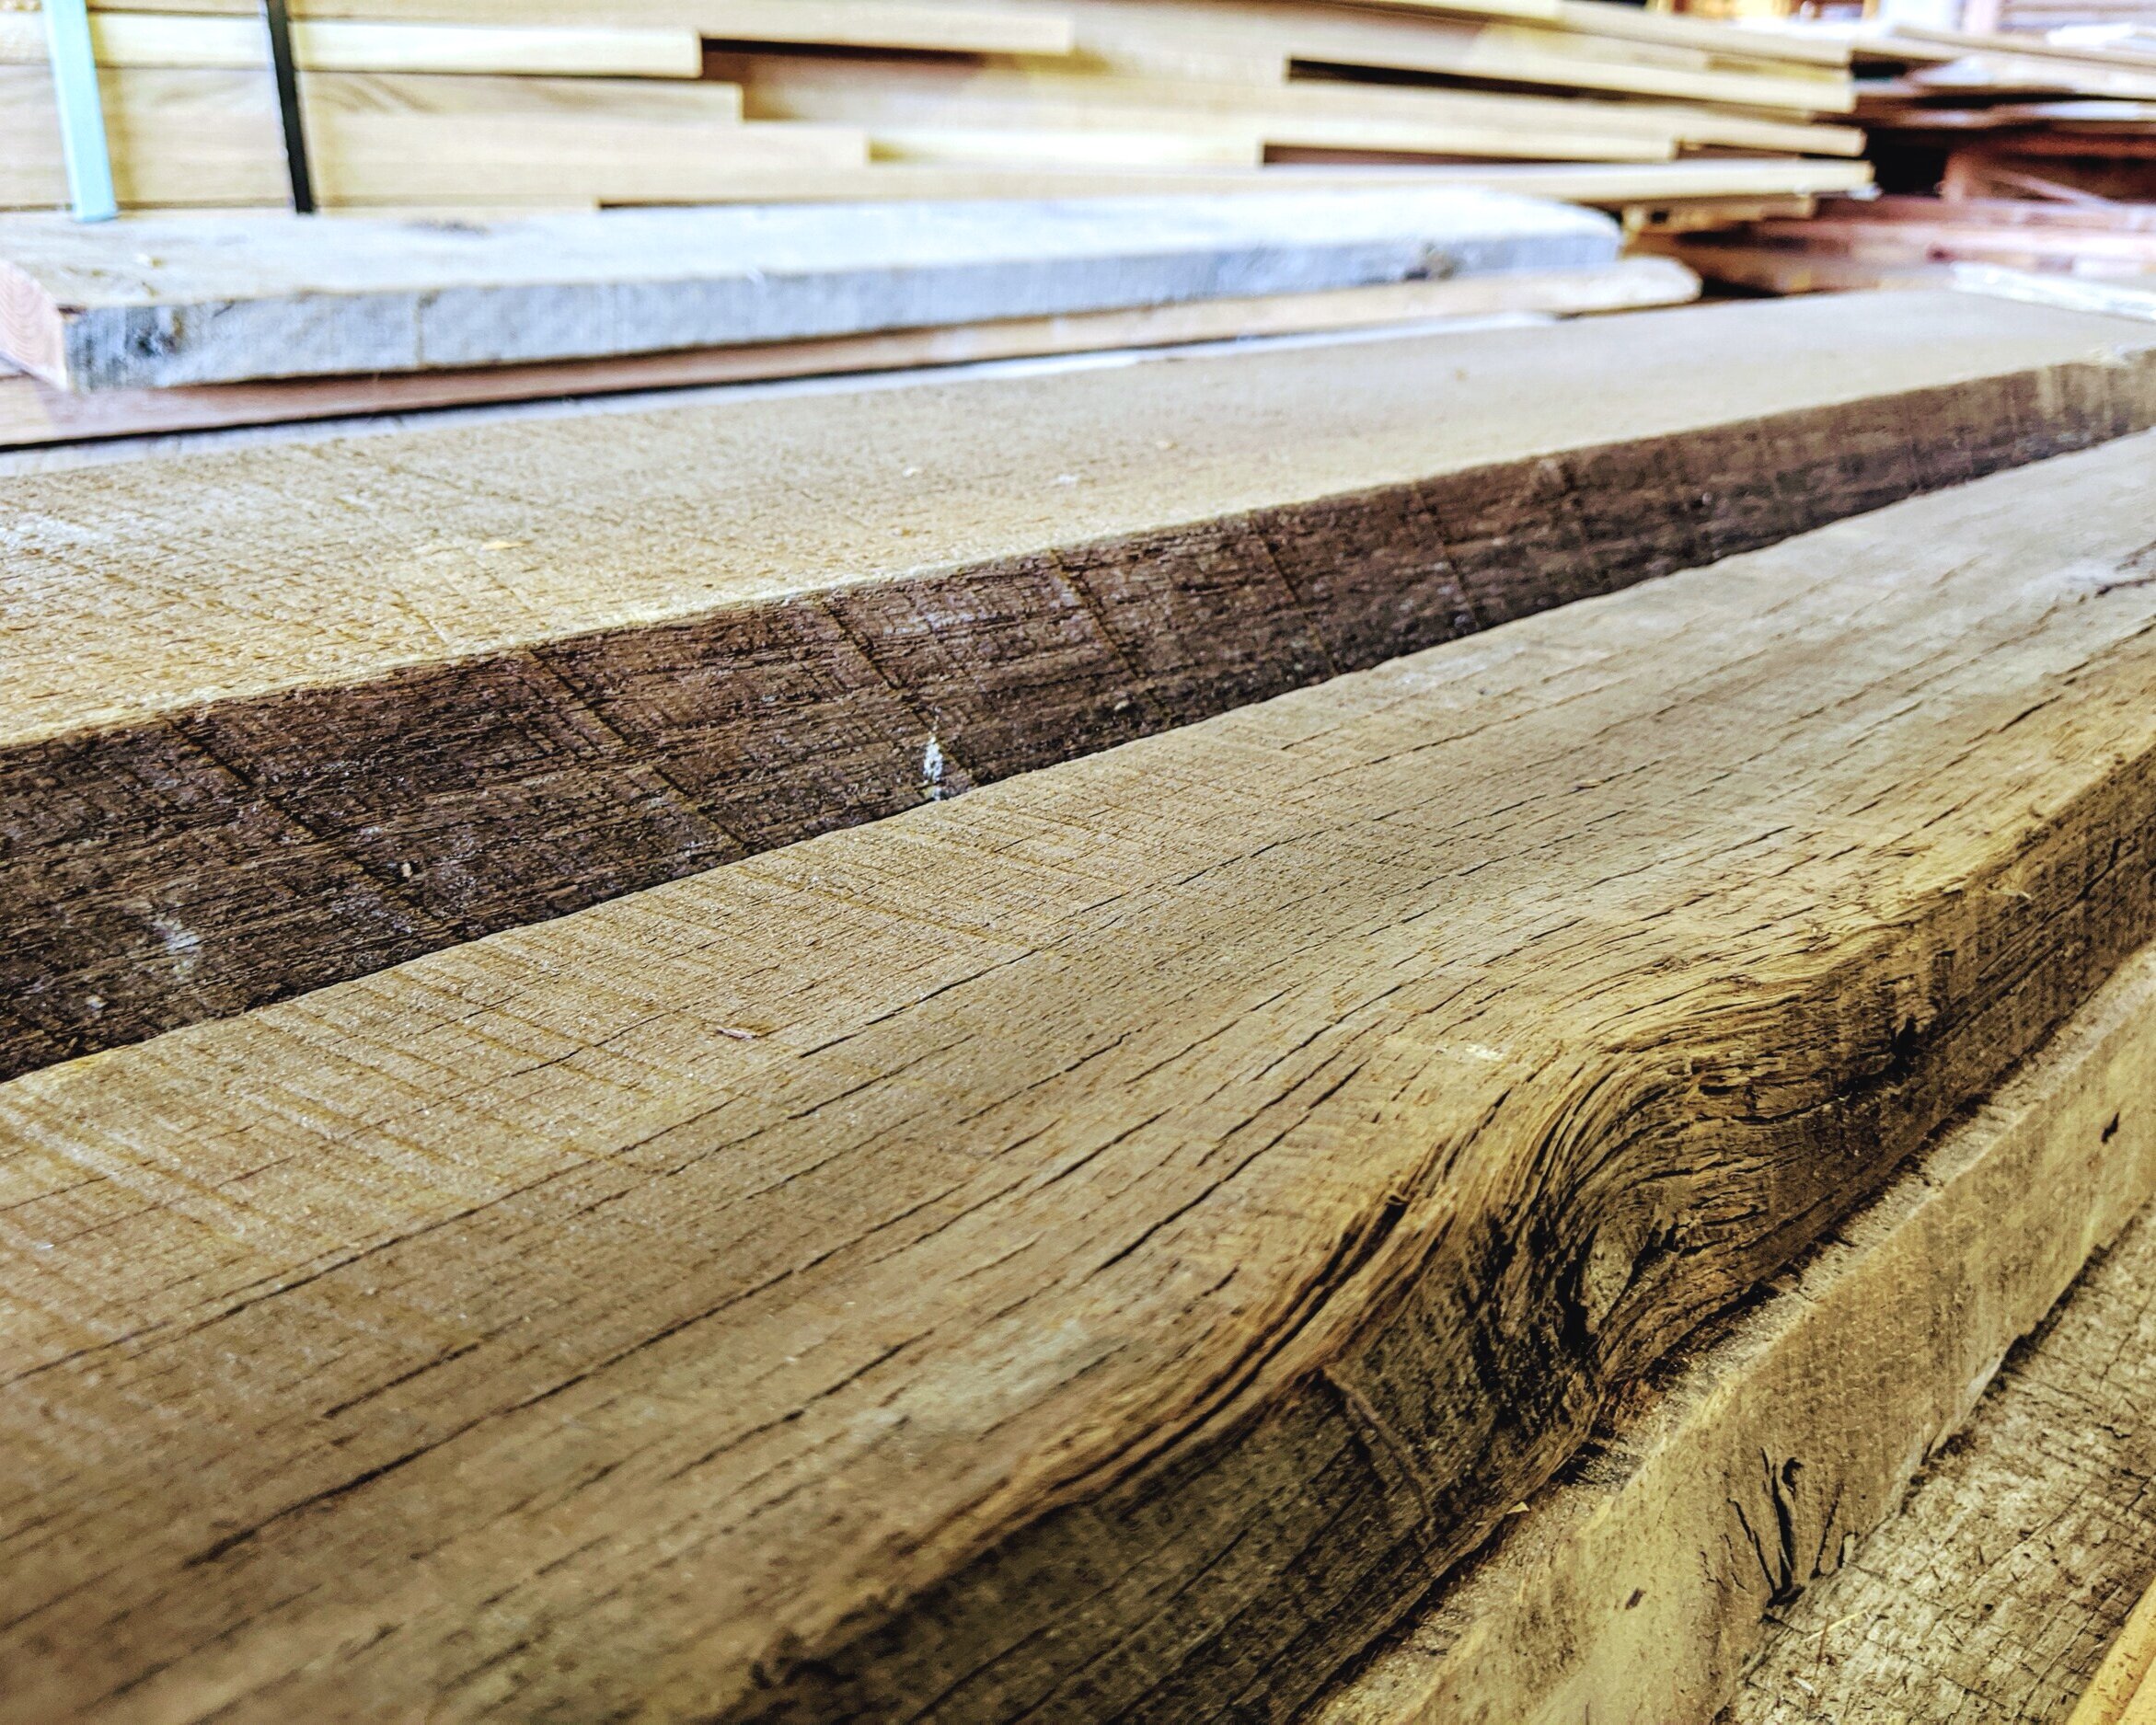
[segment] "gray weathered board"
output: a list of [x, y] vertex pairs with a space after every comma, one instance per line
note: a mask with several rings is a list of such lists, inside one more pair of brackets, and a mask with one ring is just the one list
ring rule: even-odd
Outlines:
[[1090, 752], [1908, 495], [2156, 422], [2148, 327], [1948, 293], [1775, 303], [1145, 368], [382, 436], [20, 478], [0, 485], [0, 615], [17, 675], [0, 686], [0, 1073], [12, 1073], [246, 1007]]
[[421, 370], [606, 356], [1239, 296], [1274, 294], [1500, 270], [1590, 266], [1614, 259], [1620, 235], [1610, 219], [1578, 208], [1470, 189], [896, 205], [752, 206], [562, 213], [482, 224], [375, 219], [144, 217], [90, 227], [36, 213], [0, 219], [0, 340], [15, 362], [54, 384], [81, 389], [188, 385], [274, 377]]

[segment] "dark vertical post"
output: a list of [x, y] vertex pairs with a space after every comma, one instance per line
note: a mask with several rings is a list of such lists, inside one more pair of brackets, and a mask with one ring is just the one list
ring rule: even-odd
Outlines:
[[312, 213], [316, 209], [304, 129], [286, 0], [263, 0], [264, 18], [267, 27], [293, 209], [298, 213]]

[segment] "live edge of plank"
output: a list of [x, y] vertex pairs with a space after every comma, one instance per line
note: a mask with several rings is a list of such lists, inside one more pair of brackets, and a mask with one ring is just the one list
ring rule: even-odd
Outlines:
[[28, 673], [0, 702], [0, 795], [17, 842], [0, 876], [12, 939], [0, 960], [0, 1070], [17, 1071], [248, 1006], [1150, 732], [1916, 492], [2150, 423], [2156, 406], [2145, 328], [1949, 294], [1701, 312], [1122, 372], [331, 443], [12, 480], [15, 651]]
[[123, 1715], [235, 1721], [390, 1717], [427, 1700], [461, 1717], [825, 1719], [932, 1708], [940, 1719], [1291, 1714], [1571, 1455], [1608, 1398], [1712, 1313], [1793, 1259], [1956, 1113], [1985, 1096], [2156, 931], [2156, 592], [2143, 581], [2156, 442], [2141, 436], [1919, 500], [1071, 764], [4, 1087], [18, 1299], [8, 1317], [0, 1711], [42, 1720], [118, 1693]]

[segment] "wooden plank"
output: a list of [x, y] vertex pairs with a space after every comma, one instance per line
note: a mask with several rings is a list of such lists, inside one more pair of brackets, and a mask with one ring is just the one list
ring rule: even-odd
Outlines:
[[855, 123], [936, 115], [1045, 113], [1055, 124], [1073, 124], [1088, 114], [1106, 126], [1137, 111], [1148, 125], [1204, 127], [1226, 123], [1251, 127], [1269, 144], [1309, 146], [1424, 148], [1459, 154], [1495, 154], [1591, 159], [1625, 144], [1666, 155], [1679, 144], [1804, 154], [1858, 155], [1862, 134], [1852, 128], [1768, 120], [1677, 104], [1548, 98], [1430, 86], [1395, 87], [1310, 78], [1273, 86], [1091, 75], [975, 64], [863, 63], [813, 56], [744, 53], [711, 55], [709, 71], [753, 88], [758, 116]]
[[[790, 172], [823, 179], [860, 169], [868, 150], [864, 135], [849, 129], [739, 125], [732, 94], [682, 81], [646, 80], [633, 117], [608, 96], [562, 97], [559, 86], [587, 81], [346, 74], [302, 74], [317, 192], [331, 203], [587, 204], [718, 198]], [[289, 200], [270, 73], [118, 68], [100, 75], [120, 199], [127, 206], [283, 207]], [[49, 75], [40, 67], [0, 66], [0, 208], [56, 207], [65, 200]]]
[[2147, 99], [2156, 97], [2156, 72], [2107, 68], [2025, 55], [1978, 55], [1909, 72], [1907, 82], [1930, 93], [1973, 91], [2066, 93], [2099, 97]]
[[1596, 1434], [1589, 1463], [1512, 1519], [1482, 1561], [1397, 1630], [1385, 1648], [1312, 1713], [1311, 1725], [1405, 1725], [1408, 1720], [1499, 1719], [1539, 1725], [1594, 1717], [1611, 1725], [1664, 1725], [1714, 1717], [1795, 1594], [1841, 1568], [1851, 1547], [1893, 1515], [1920, 1466], [1962, 1427], [2012, 1346], [2039, 1325], [2080, 1273], [2156, 1194], [2156, 952], [2145, 949], [1968, 1120], [1954, 1123], [1879, 1197], [1781, 1277], [1752, 1308], [1695, 1342]]
[[1124, 747], [131, 1051], [17, 1079], [4, 1093], [22, 1302], [9, 1320], [5, 1652], [17, 1716], [63, 1718], [121, 1685], [141, 1711], [248, 1719], [395, 1716], [453, 1693], [468, 1717], [830, 1718], [935, 1703], [941, 1717], [1290, 1714], [1574, 1452], [1600, 1409], [1701, 1322], [1785, 1264], [2035, 1048], [2156, 929], [2156, 591], [2142, 581], [2156, 443], [2135, 439], [1960, 489]]
[[1286, 0], [1241, 0], [1229, 9], [1202, 0], [1087, 0], [1073, 12], [1078, 56], [1109, 71], [1157, 75], [1166, 56], [1199, 53], [1284, 56], [1291, 62], [1422, 73], [1457, 78], [1667, 98], [1809, 113], [1847, 112], [1854, 101], [1851, 81], [1825, 68], [1790, 65], [1773, 73], [1717, 70], [1702, 56], [1638, 44], [1607, 42], [1563, 30], [1434, 17], [1398, 19]]
[[[575, 75], [697, 78], [701, 73], [701, 44], [692, 30], [529, 28], [303, 20], [292, 29], [295, 57], [302, 68], [317, 71]], [[92, 37], [100, 66], [256, 68], [266, 61], [262, 29], [251, 19], [107, 11], [92, 17]], [[37, 12], [0, 10], [0, 63], [44, 64], [42, 17]]]
[[[147, 1035], [914, 804], [931, 729], [953, 788], [1020, 772], [1928, 488], [2143, 424], [2152, 410], [2147, 328], [1953, 295], [1909, 295], [1846, 307], [1794, 302], [1123, 373], [437, 433], [13, 483], [17, 663], [4, 734], [20, 840], [0, 890], [19, 936], [0, 963], [0, 1062], [11, 1071]], [[117, 546], [144, 509], [166, 522], [154, 557], [67, 549], [81, 535]], [[308, 590], [305, 604], [264, 607], [272, 572]], [[135, 783], [186, 783], [185, 797], [137, 793]], [[1312, 564], [1267, 549], [1313, 539]], [[183, 966], [159, 929], [187, 929]]]
[[[1934, 1454], [1897, 1515], [1864, 1541], [1837, 1572], [1781, 1606], [1764, 1656], [1748, 1674], [1723, 1725], [1837, 1725], [1875, 1719], [1926, 1725], [1980, 1719], [1999, 1725], [2058, 1725], [2074, 1714], [2076, 1692], [2097, 1672], [2106, 1646], [2156, 1575], [2156, 1517], [2148, 1489], [2156, 1463], [2156, 1227], [2145, 1213], [2090, 1270], [2039, 1331], [2012, 1355], [1957, 1440]], [[2125, 1101], [2147, 1105], [2148, 1087]]]
[[1162, 304], [1219, 295], [1293, 293], [1518, 269], [1589, 267], [1614, 259], [1620, 235], [1608, 219], [1559, 205], [1475, 190], [1441, 189], [1404, 196], [1282, 194], [1266, 200], [1128, 199], [988, 207], [961, 202], [829, 212], [790, 208], [607, 212], [450, 225], [353, 219], [326, 226], [299, 218], [138, 218], [93, 229], [50, 216], [0, 220], [0, 349], [19, 366], [63, 388], [149, 387], [587, 358]]
[[2156, 55], [2120, 47], [2093, 47], [2057, 42], [2031, 33], [1973, 32], [1903, 22], [1896, 27], [1897, 34], [1979, 55], [2004, 54], [2013, 58], [2056, 59], [2082, 64], [2096, 70], [2138, 68], [2156, 71]]
[[984, 322], [941, 328], [535, 365], [255, 385], [69, 393], [21, 374], [0, 371], [0, 449], [215, 428], [417, 410], [459, 405], [710, 385], [1338, 330], [1507, 313], [1570, 315], [1681, 304], [1698, 296], [1698, 277], [1668, 259], [1633, 258], [1589, 270], [1522, 271], [1251, 299], [1219, 299], [1133, 310]]
[[1634, 237], [1634, 247], [1678, 260], [1709, 281], [1784, 295], [1891, 288], [1952, 287], [1954, 266], [1916, 259], [1885, 259], [1800, 246], [1752, 243], [1724, 236], [1660, 235], [1651, 232]]
[[[349, 168], [336, 189], [349, 204], [641, 201], [672, 194], [695, 202], [874, 201], [1372, 190], [1470, 185], [1600, 205], [1665, 198], [1804, 195], [1850, 190], [1870, 183], [1867, 164], [1770, 157], [1640, 164], [1510, 163], [1414, 168], [1056, 168], [907, 165], [755, 167], [756, 151], [830, 161], [834, 153], [866, 155], [866, 136], [850, 128], [758, 126], [719, 144], [625, 121], [619, 132], [571, 123], [571, 113], [525, 110], [519, 124], [489, 129], [500, 154], [487, 172], [453, 176], [442, 166], [466, 140], [432, 136], [437, 122], [421, 118], [389, 128], [375, 121], [388, 75], [306, 74], [311, 130], [326, 145], [349, 142]], [[126, 147], [121, 200], [130, 205], [283, 206], [286, 198], [276, 145], [274, 98], [267, 74], [110, 70], [102, 78], [116, 136]], [[59, 208], [67, 197], [48, 77], [39, 69], [0, 66], [0, 208]], [[412, 76], [397, 83], [396, 112], [416, 116], [457, 111], [431, 92], [479, 81], [437, 77], [417, 97]], [[646, 88], [671, 98], [700, 86], [653, 80]]]
[[[1044, 80], [966, 71], [952, 77], [939, 67], [863, 69], [858, 63], [771, 55], [724, 55], [710, 62], [719, 75], [743, 85], [748, 107], [757, 118], [859, 124], [879, 136], [891, 125], [959, 125], [971, 128], [1123, 130], [1138, 128], [1171, 138], [1193, 134], [1239, 140], [1248, 144], [1398, 150], [1509, 159], [1656, 161], [1675, 155], [1675, 131], [1639, 121], [1601, 133], [1584, 129], [1571, 104], [1526, 102], [1508, 109], [1503, 98], [1471, 99], [1465, 112], [1448, 108], [1445, 96], [1408, 112], [1382, 113], [1353, 100], [1309, 102], [1304, 86], [1261, 92], [1245, 87], [1104, 78]], [[1538, 129], [1539, 109], [1562, 109], [1565, 125]], [[1811, 128], [1783, 127], [1782, 133], [1810, 135]]]
[[1680, 13], [1657, 13], [1604, 0], [1550, 0], [1539, 6], [1516, 6], [1499, 0], [1370, 0], [1387, 9], [1415, 13], [1513, 18], [1616, 40], [1693, 50], [1718, 60], [1797, 63], [1833, 68], [1848, 67], [1852, 57], [1850, 41], [1830, 35], [1758, 27]]
[[[1064, 54], [1073, 46], [1072, 26], [1051, 11], [914, 0], [294, 0], [290, 9], [298, 17], [525, 27], [684, 29], [717, 40], [969, 53]], [[252, 11], [247, 0], [118, 0], [118, 10], [244, 15]]]

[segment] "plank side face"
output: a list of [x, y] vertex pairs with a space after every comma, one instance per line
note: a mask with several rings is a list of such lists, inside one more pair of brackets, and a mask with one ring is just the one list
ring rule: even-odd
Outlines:
[[[2104, 357], [2127, 327], [1950, 296], [1877, 301], [1868, 319], [1797, 305], [1076, 376], [318, 445], [26, 479], [14, 484], [14, 746], [0, 750], [0, 903], [17, 937], [0, 959], [0, 1069], [12, 1073], [236, 1011], [1193, 720], [1528, 614], [2150, 421], [2156, 395], [2145, 360]], [[1816, 361], [1793, 375], [1782, 356], [1807, 339]]]
[[1213, 1717], [1289, 1714], [1563, 1460], [1609, 1391], [1810, 1240], [2059, 1022], [2156, 926], [2156, 592], [2144, 581], [2156, 445], [2139, 437], [1893, 509], [1095, 756], [230, 1020], [18, 1079], [0, 1093], [10, 1159], [4, 1604], [7, 1718], [50, 1719], [123, 1687], [122, 1718], [377, 1718], [430, 1703], [443, 1718]]

